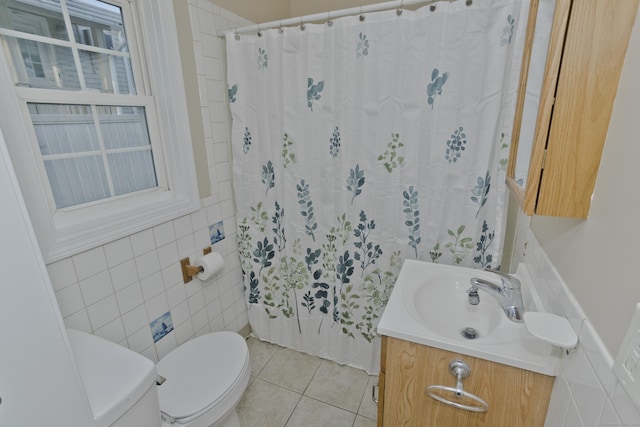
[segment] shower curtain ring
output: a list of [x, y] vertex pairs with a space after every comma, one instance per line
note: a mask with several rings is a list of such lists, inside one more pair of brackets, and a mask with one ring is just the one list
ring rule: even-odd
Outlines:
[[362, 23], [365, 19], [365, 17], [363, 13], [362, 7], [360, 7], [360, 14], [359, 19]]
[[400, 6], [396, 11], [396, 13], [399, 17], [403, 12], [403, 6], [404, 8], [403, 4], [404, 0], [401, 0], [400, 5]]
[[303, 31], [305, 30], [305, 25], [301, 17], [300, 22], [300, 30]]
[[258, 37], [262, 37], [262, 32], [260, 28], [260, 24], [258, 24], [257, 35]]
[[240, 36], [238, 32], [237, 33], [237, 28], [234, 28], [234, 34], [235, 40], [240, 40]]
[[278, 31], [281, 35], [284, 31], [283, 27], [282, 29], [282, 24], [281, 22], [283, 21], [279, 21]]
[[327, 12], [327, 18], [328, 16], [327, 22], [327, 24], [330, 28], [333, 24], [333, 22], [330, 15], [330, 12]]

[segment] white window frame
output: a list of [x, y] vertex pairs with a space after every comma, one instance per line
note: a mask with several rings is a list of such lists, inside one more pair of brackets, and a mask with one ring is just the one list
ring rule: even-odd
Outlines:
[[[4, 49], [0, 49], [0, 118], [0, 126], [5, 136], [45, 261], [50, 263], [198, 210], [201, 206], [198, 192], [177, 36], [177, 32], [172, 0], [108, 0], [119, 6], [132, 8], [139, 22], [128, 22], [128, 14], [124, 14], [128, 40], [135, 40], [140, 52], [130, 48], [131, 55], [139, 55], [142, 59], [143, 69], [134, 69], [136, 87], [136, 99], [128, 95], [101, 94], [94, 91], [65, 91], [65, 99], [72, 103], [103, 105], [140, 105], [144, 101], [150, 138], [154, 140], [153, 150], [157, 151], [162, 164], [157, 165], [159, 186], [152, 191], [137, 192], [113, 200], [56, 210], [27, 107], [27, 102], [51, 102], [50, 90], [16, 87], [12, 79], [12, 71]], [[26, 100], [25, 91], [30, 91]]]

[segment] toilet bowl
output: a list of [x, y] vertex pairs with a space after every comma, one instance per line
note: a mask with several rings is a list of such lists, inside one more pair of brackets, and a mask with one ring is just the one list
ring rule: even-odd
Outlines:
[[216, 332], [203, 335], [187, 342], [169, 353], [156, 364], [139, 354], [116, 344], [90, 334], [69, 329], [68, 336], [92, 409], [98, 427], [240, 427], [236, 408], [247, 386], [250, 375], [250, 360], [246, 342], [240, 335], [230, 332]]
[[218, 332], [203, 335], [185, 343], [162, 358], [156, 365], [157, 373], [166, 379], [158, 388], [159, 404], [163, 420], [163, 427], [171, 425], [189, 427], [241, 427], [235, 409], [247, 386], [250, 375], [250, 365], [248, 349], [245, 341], [240, 335], [230, 332]]

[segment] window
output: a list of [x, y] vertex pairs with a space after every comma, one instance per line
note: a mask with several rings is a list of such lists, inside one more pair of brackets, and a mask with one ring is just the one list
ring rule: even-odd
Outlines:
[[7, 138], [13, 162], [18, 163], [19, 177], [45, 258], [52, 261], [192, 211], [199, 207], [181, 76], [171, 0], [139, 0], [135, 2], [117, 0], [0, 0], [0, 35], [3, 47], [0, 59], [0, 76], [0, 95], [14, 101], [0, 105], [0, 124]]

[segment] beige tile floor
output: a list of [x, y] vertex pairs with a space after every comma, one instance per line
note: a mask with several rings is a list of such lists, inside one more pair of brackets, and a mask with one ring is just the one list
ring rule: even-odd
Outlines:
[[371, 400], [371, 387], [377, 383], [377, 376], [369, 376], [366, 372], [265, 342], [252, 337], [248, 341], [251, 360], [251, 379], [246, 391], [238, 407], [238, 413], [243, 427], [376, 427], [377, 405]]

